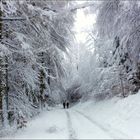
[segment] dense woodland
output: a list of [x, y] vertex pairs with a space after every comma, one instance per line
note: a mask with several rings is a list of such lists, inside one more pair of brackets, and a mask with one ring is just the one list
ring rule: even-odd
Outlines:
[[[62, 101], [67, 99], [72, 103], [84, 100], [94, 99], [98, 100], [102, 100], [106, 98], [112, 98], [113, 96], [126, 97], [131, 94], [137, 93], [140, 88], [140, 13], [140, 1], [123, 1], [119, 0], [103, 1], [91, 1], [83, 5], [76, 5], [76, 2], [72, 1], [51, 1], [43, 0], [39, 1], [35, 0], [18, 0], [14, 1], [8, 0], [2, 0], [0, 3], [1, 8], [0, 11], [0, 115], [1, 115], [0, 119], [2, 126], [0, 126], [6, 128], [10, 126], [16, 126], [19, 111], [28, 118], [33, 117], [47, 107], [62, 103]], [[91, 30], [90, 35], [87, 39], [87, 41], [83, 44], [84, 48], [80, 53], [79, 60], [75, 65], [72, 60], [77, 58], [74, 54], [74, 50], [76, 50], [76, 44], [74, 41], [74, 33], [71, 33], [75, 18], [76, 10], [81, 8], [87, 9], [92, 14], [96, 14], [96, 23]], [[94, 48], [94, 52], [91, 52], [91, 48]]]

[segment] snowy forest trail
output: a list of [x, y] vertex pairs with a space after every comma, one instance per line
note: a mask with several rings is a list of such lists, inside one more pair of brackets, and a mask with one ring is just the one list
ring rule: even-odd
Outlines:
[[[105, 127], [101, 125], [97, 122], [92, 119], [87, 115], [78, 110], [74, 107], [73, 107], [69, 109], [62, 109], [62, 107], [61, 107], [48, 111], [47, 111], [41, 114], [33, 120], [32, 121], [28, 123], [27, 127], [18, 131], [15, 136], [11, 137], [14, 138], [29, 138], [36, 139], [34, 138], [40, 139], [38, 138], [43, 139], [43, 138], [48, 139], [94, 139], [100, 138], [100, 139], [104, 138], [109, 139], [113, 139], [118, 138], [119, 135], [116, 137], [114, 133], [113, 133]], [[120, 135], [121, 138], [124, 136]]]
[[25, 128], [19, 131], [14, 137], [15, 138], [40, 138], [55, 139], [59, 138], [60, 139], [77, 139], [86, 138], [90, 139], [95, 138], [112, 138], [108, 133], [100, 128], [95, 124], [94, 124], [85, 117], [77, 112], [73, 108], [67, 109], [58, 108], [47, 112], [40, 115], [35, 119], [28, 123], [28, 124], [27, 128]]

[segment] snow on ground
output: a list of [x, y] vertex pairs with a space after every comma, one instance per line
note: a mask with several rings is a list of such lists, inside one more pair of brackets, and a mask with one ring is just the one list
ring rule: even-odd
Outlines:
[[59, 139], [68, 138], [67, 121], [65, 112], [61, 109], [53, 109], [53, 110], [45, 112], [36, 117], [35, 119], [28, 123], [27, 128], [22, 129], [14, 136], [12, 137], [18, 139], [22, 138], [35, 139]]
[[140, 137], [140, 128], [139, 130], [140, 122], [140, 91], [139, 93], [134, 95], [130, 95], [129, 97], [120, 99], [121, 98], [117, 98], [117, 97], [110, 100], [106, 100], [98, 102], [88, 102], [84, 104], [78, 104], [78, 106], [74, 109], [76, 110], [82, 115], [88, 119], [92, 121], [98, 126], [104, 130], [109, 134], [115, 138], [135, 139], [139, 139]]
[[139, 130], [140, 122], [140, 91], [139, 94], [129, 96], [128, 98], [122, 98], [124, 99], [117, 98], [117, 97], [110, 100], [106, 100], [98, 102], [93, 102], [93, 101], [82, 103], [77, 104], [79, 105], [74, 106], [69, 109], [63, 109], [62, 106], [58, 108], [58, 107], [52, 110], [44, 112], [38, 116], [33, 120], [29, 122], [27, 128], [23, 129], [22, 129], [14, 136], [11, 138], [19, 138], [48, 139], [95, 139], [100, 138], [113, 139], [117, 139], [140, 138], [140, 128]]

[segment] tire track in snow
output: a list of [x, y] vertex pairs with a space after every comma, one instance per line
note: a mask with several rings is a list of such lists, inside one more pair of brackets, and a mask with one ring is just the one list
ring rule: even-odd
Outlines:
[[70, 115], [68, 111], [66, 111], [67, 121], [69, 134], [69, 139], [77, 139], [77, 137], [76, 133], [73, 128], [72, 125], [72, 123]]
[[114, 139], [120, 139], [125, 138], [125, 139], [129, 138], [127, 139], [131, 138], [126, 134], [125, 134], [122, 132], [118, 130], [112, 129], [117, 132], [121, 135], [121, 137], [116, 134], [115, 134], [112, 132], [110, 132], [111, 127], [110, 129], [109, 129], [105, 127], [99, 123], [90, 118], [90, 117], [79, 111], [75, 110], [75, 112], [76, 112], [85, 118], [89, 121], [94, 125], [98, 126], [98, 128], [102, 129], [102, 130], [108, 134], [109, 134], [110, 137]]

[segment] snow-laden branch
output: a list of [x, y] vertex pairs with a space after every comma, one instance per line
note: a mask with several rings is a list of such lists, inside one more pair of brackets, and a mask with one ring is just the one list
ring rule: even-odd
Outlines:
[[96, 4], [94, 3], [96, 2], [86, 2], [82, 4], [78, 4], [74, 6], [72, 6], [66, 9], [63, 9], [57, 10], [46, 7], [43, 9], [46, 11], [51, 11], [54, 15], [54, 12], [57, 16], [60, 15], [64, 14], [64, 15], [68, 13], [76, 11], [76, 10], [85, 8], [90, 7]]
[[95, 2], [85, 2], [87, 3], [80, 4], [69, 8], [65, 11], [63, 12], [71, 12], [76, 11], [76, 10], [85, 8], [95, 5]]
[[[92, 2], [85, 2], [87, 3], [77, 5], [75, 6], [70, 7], [66, 9], [60, 10], [59, 11], [57, 10], [46, 7], [44, 9], [46, 10], [43, 10], [47, 12], [44, 12], [44, 16], [45, 15], [47, 14], [48, 16], [48, 12], [51, 17], [53, 15], [54, 17], [54, 12], [56, 16], [64, 14], [64, 15], [68, 13], [76, 11], [76, 10], [86, 8], [94, 5], [96, 3]], [[7, 21], [13, 21], [18, 20], [16, 21], [21, 20], [28, 20], [26, 18], [18, 17], [4, 17], [0, 18], [0, 20], [4, 21], [2, 20]], [[51, 10], [51, 14], [50, 12]], [[29, 18], [31, 18], [30, 16]]]
[[7, 21], [12, 20], [10, 21], [15, 20], [13, 21], [18, 20], [27, 20], [25, 18], [17, 17], [2, 17], [1, 20], [9, 20]]

